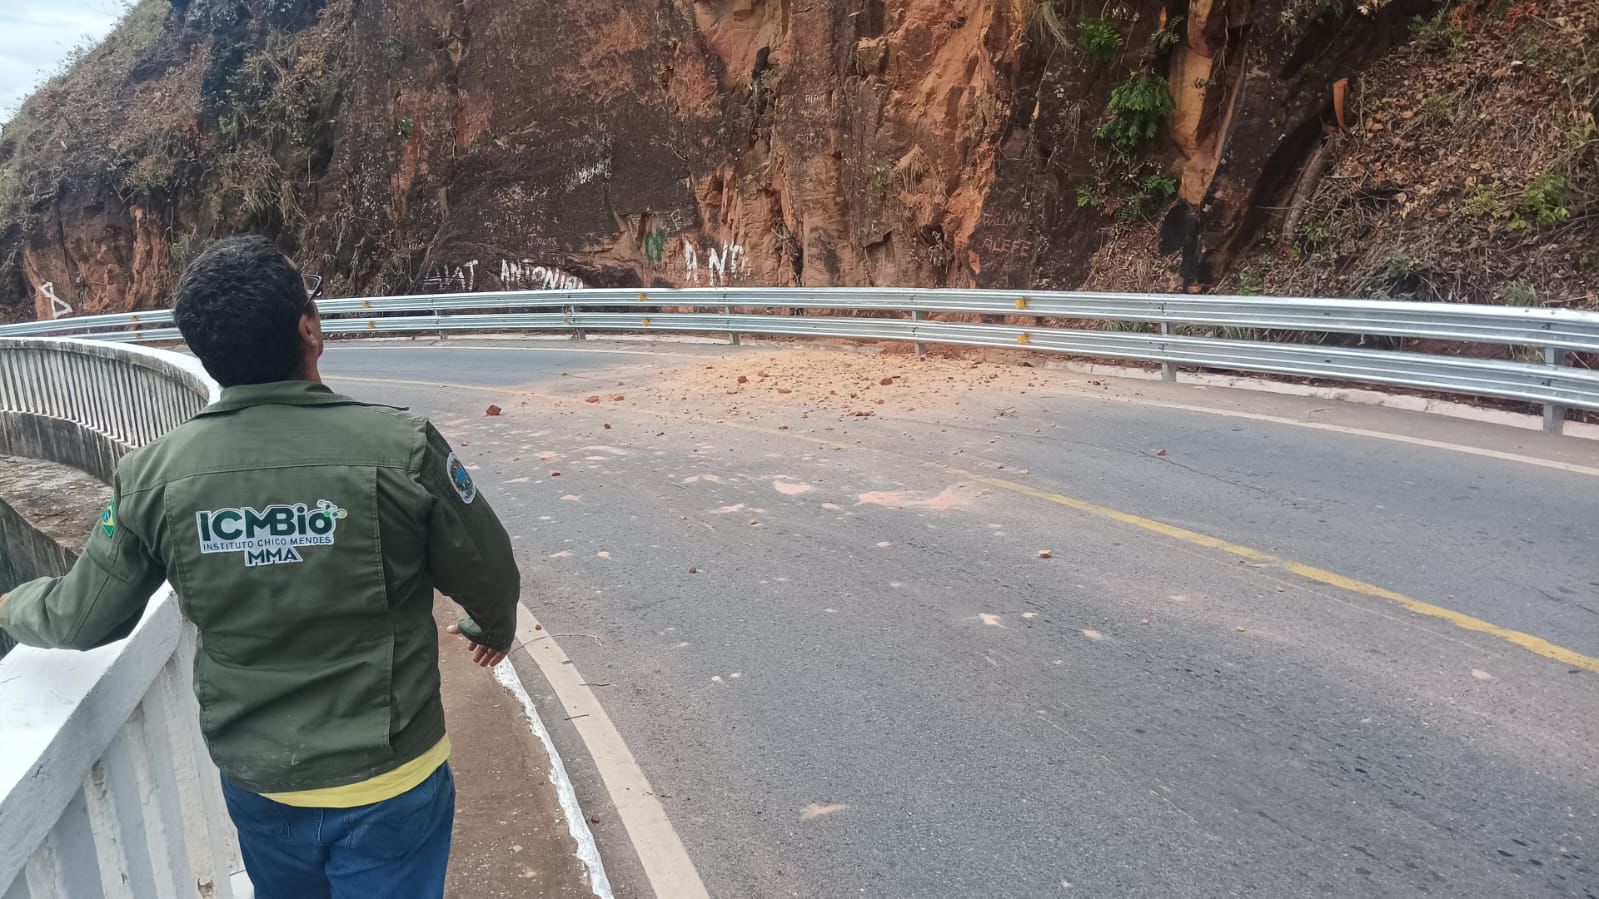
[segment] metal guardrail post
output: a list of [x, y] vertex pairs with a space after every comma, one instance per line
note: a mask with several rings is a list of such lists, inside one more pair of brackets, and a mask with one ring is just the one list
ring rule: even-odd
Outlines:
[[[737, 346], [741, 345], [741, 337], [739, 333], [729, 331], [730, 345]], [[723, 306], [723, 313], [731, 316], [733, 312], [733, 306]]]
[[[917, 340], [914, 344], [916, 358], [925, 358], [926, 354], [926, 344]], [[920, 322], [925, 320], [925, 313], [920, 310], [912, 310], [912, 322]]]
[[[1543, 428], [1546, 432], [1557, 435], [1562, 434], [1566, 417], [1566, 406], [1551, 403], [1543, 405]], [[1565, 349], [1553, 347], [1544, 347], [1545, 365], [1558, 368], [1564, 364]]]
[[[1168, 382], [1175, 382], [1177, 378], [1177, 369], [1175, 363], [1164, 361], [1161, 364], [1161, 370], [1162, 380]], [[1159, 325], [1159, 333], [1164, 336], [1169, 336], [1171, 332], [1169, 323], [1162, 321]], [[1163, 345], [1162, 349], [1164, 353], [1166, 348]]]
[[573, 305], [564, 306], [565, 319], [567, 326], [572, 329], [572, 339], [575, 341], [581, 341], [586, 340], [586, 334], [584, 330], [575, 326], [574, 317], [576, 313], [576, 307]]

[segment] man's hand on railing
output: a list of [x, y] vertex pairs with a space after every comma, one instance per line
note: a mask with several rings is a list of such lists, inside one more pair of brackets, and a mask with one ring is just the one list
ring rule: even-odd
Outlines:
[[508, 651], [497, 651], [476, 642], [470, 637], [462, 633], [461, 628], [458, 624], [451, 624], [446, 629], [448, 633], [461, 636], [466, 643], [469, 651], [473, 653], [473, 662], [481, 667], [488, 668], [494, 667], [508, 655]]

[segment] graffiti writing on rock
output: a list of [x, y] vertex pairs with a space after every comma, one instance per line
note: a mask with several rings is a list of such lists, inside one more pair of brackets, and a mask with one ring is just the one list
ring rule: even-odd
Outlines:
[[58, 319], [69, 316], [74, 312], [73, 307], [58, 297], [55, 292], [53, 282], [45, 282], [38, 288], [44, 298], [50, 301], [51, 307], [51, 319]]
[[[499, 290], [577, 290], [587, 286], [580, 278], [553, 266], [543, 265], [531, 259], [510, 260], [502, 258], [499, 270]], [[485, 285], [478, 281], [479, 259], [456, 265], [442, 265], [431, 267], [421, 282], [423, 291], [439, 293], [474, 292], [483, 287], [493, 288], [493, 269], [488, 269], [484, 276], [491, 282]]]
[[503, 289], [512, 290], [520, 289], [545, 290], [573, 290], [582, 289], [586, 286], [580, 278], [557, 268], [538, 264], [532, 260], [523, 259], [518, 261], [502, 260], [500, 278]]
[[653, 264], [661, 264], [664, 258], [668, 235], [667, 230], [663, 228], [655, 230], [645, 235], [644, 242], [644, 248], [646, 259]]
[[702, 257], [701, 250], [690, 240], [684, 239], [683, 246], [686, 280], [691, 284], [698, 285], [704, 283], [712, 287], [726, 286], [749, 275], [749, 264], [742, 246], [733, 243], [707, 247]]
[[431, 267], [421, 283], [424, 290], [431, 292], [473, 292], [476, 288], [476, 270], [479, 264], [479, 260], [472, 260], [457, 266], [442, 265]]

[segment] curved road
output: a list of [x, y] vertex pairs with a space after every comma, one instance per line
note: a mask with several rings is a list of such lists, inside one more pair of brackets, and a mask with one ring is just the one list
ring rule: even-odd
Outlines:
[[[330, 350], [323, 372], [336, 390], [429, 414], [454, 443], [515, 537], [526, 572], [524, 600], [586, 679], [649, 781], [712, 897], [1259, 896], [1599, 896], [1599, 452], [1587, 441], [1325, 401], [938, 360], [686, 344], [451, 342], [379, 344]], [[618, 896], [650, 896], [652, 887], [583, 743], [538, 667], [517, 659], [589, 811]], [[878, 398], [900, 385], [937, 382], [918, 402], [868, 400], [876, 375]]]

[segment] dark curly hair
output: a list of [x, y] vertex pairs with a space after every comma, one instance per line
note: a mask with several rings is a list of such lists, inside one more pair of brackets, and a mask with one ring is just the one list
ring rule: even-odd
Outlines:
[[302, 275], [268, 238], [255, 235], [226, 238], [211, 245], [185, 270], [174, 293], [174, 320], [188, 345], [216, 381], [224, 387], [295, 379], [300, 370], [301, 346], [298, 324], [309, 303]]

